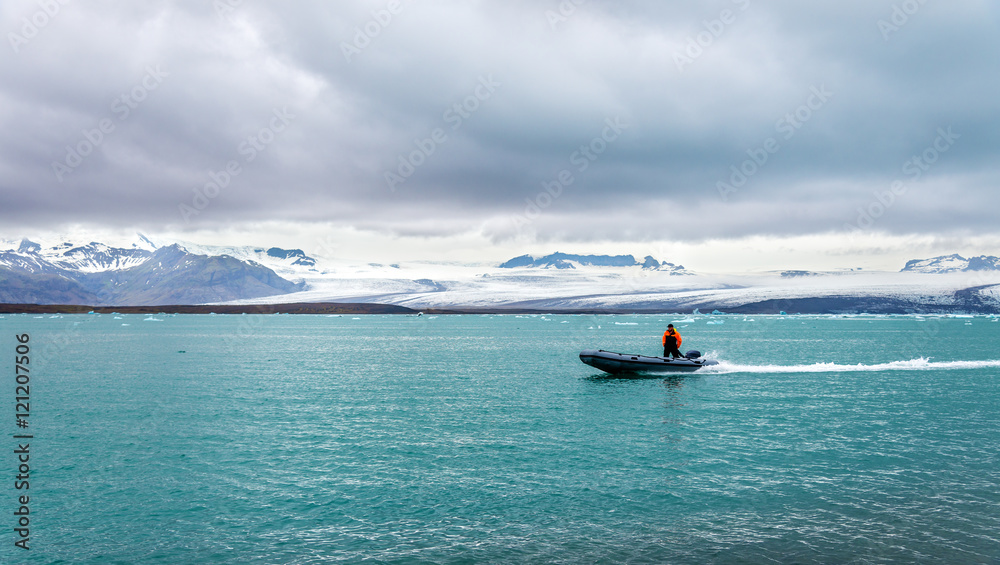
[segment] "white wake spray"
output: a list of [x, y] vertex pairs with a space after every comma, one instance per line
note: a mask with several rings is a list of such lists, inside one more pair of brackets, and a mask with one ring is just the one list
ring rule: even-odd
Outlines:
[[807, 365], [744, 365], [720, 360], [718, 365], [705, 367], [697, 372], [701, 373], [816, 373], [837, 372], [867, 372], [900, 371], [947, 370], [960, 370], [990, 368], [1000, 368], [1000, 360], [934, 362], [926, 358], [919, 358], [910, 360], [867, 365], [863, 364], [852, 365], [831, 363], [818, 363]]

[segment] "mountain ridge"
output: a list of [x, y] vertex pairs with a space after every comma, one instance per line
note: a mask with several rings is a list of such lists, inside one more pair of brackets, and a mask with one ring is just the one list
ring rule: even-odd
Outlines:
[[983, 255], [967, 259], [959, 254], [952, 254], [928, 259], [916, 259], [908, 261], [901, 272], [916, 272], [932, 274], [979, 271], [1000, 271], [1000, 257]]
[[554, 269], [564, 270], [575, 269], [579, 266], [620, 268], [629, 267], [640, 267], [646, 270], [668, 271], [672, 274], [691, 274], [683, 266], [665, 262], [661, 262], [650, 256], [646, 256], [642, 262], [637, 261], [633, 255], [585, 255], [558, 252], [537, 258], [530, 255], [524, 255], [508, 260], [497, 267], [504, 269], [527, 268]]
[[[302, 290], [303, 286], [284, 279], [268, 267], [251, 261], [244, 261], [225, 255], [210, 256], [191, 253], [178, 243], [151, 251], [135, 248], [114, 248], [95, 242], [80, 247], [66, 242], [47, 249], [25, 238], [16, 250], [0, 252], [0, 300], [6, 303], [79, 303], [133, 305], [161, 303], [200, 303], [258, 298]], [[287, 254], [300, 260], [305, 255], [300, 252]]]

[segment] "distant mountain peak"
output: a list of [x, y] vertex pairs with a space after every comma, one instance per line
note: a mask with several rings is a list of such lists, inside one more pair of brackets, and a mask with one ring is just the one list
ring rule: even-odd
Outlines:
[[300, 249], [295, 249], [289, 250], [273, 247], [266, 251], [267, 256], [279, 259], [297, 259], [291, 264], [295, 265], [306, 266], [315, 266], [316, 262], [313, 258], [306, 256], [304, 252]]
[[41, 251], [41, 245], [33, 242], [27, 239], [22, 239], [21, 243], [17, 250], [18, 253], [36, 253]]
[[993, 256], [987, 256], [984, 255], [968, 259], [967, 271], [993, 271], [1000, 270], [1000, 258]]
[[911, 272], [937, 274], [974, 271], [1000, 271], [1000, 257], [984, 255], [968, 259], [958, 254], [952, 254], [928, 259], [917, 259], [908, 261], [900, 272]]
[[152, 241], [144, 234], [138, 232], [136, 233], [137, 241], [132, 244], [132, 247], [142, 249], [149, 251], [154, 251], [160, 247]]
[[669, 271], [673, 274], [687, 274], [683, 266], [658, 261], [651, 256], [646, 256], [640, 264], [633, 255], [582, 255], [557, 252], [537, 259], [530, 255], [523, 255], [512, 259], [500, 265], [499, 268], [511, 269], [516, 268], [567, 269], [575, 269], [579, 267], [609, 267], [613, 268], [638, 267], [647, 270]]

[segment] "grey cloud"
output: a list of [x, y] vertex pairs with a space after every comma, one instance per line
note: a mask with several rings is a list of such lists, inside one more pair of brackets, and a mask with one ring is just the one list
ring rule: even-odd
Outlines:
[[[995, 9], [972, 1], [925, 4], [887, 36], [883, 25], [903, 2], [847, 2], [817, 5], [798, 2], [585, 2], [552, 24], [561, 2], [402, 2], [389, 19], [389, 1], [242, 3], [225, 15], [202, 2], [70, 3], [28, 43], [0, 54], [2, 138], [0, 142], [0, 223], [77, 223], [199, 228], [265, 220], [328, 221], [393, 232], [446, 235], [452, 230], [482, 230], [501, 242], [516, 232], [505, 226], [566, 169], [574, 178], [526, 229], [540, 239], [698, 238], [763, 234], [806, 234], [842, 229], [877, 192], [903, 176], [904, 162], [933, 143], [937, 129], [951, 127], [963, 136], [878, 223], [879, 228], [901, 233], [996, 228], [981, 210], [996, 209], [998, 23]], [[60, 182], [51, 164], [66, 161], [68, 147], [82, 146], [101, 120], [111, 120], [114, 130]], [[772, 138], [780, 145], [731, 198], [722, 199], [717, 188]], [[148, 68], [160, 65], [169, 75], [123, 118], [114, 101], [142, 85]], [[241, 172], [187, 222], [181, 212], [234, 160]], [[0, 30], [15, 32], [39, 5], [26, 1], [7, 4], [0, 13]], [[577, 152], [600, 138], [608, 118], [629, 124], [593, 161]], [[273, 112], [285, 108], [297, 117], [281, 131], [267, 132]], [[500, 86], [463, 109], [487, 76]], [[414, 171], [391, 188], [385, 173], [401, 174], [401, 158]], [[815, 88], [833, 92], [831, 99], [808, 109]], [[670, 222], [642, 215], [676, 212]], [[806, 106], [795, 127], [784, 119]], [[717, 27], [726, 9], [736, 21]], [[425, 145], [438, 131], [447, 141]]]

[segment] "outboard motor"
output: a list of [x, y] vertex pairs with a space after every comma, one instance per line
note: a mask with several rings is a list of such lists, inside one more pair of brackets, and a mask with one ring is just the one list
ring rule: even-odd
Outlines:
[[701, 357], [702, 356], [700, 351], [695, 350], [691, 350], [685, 353], [685, 358], [690, 359], [697, 359]]

